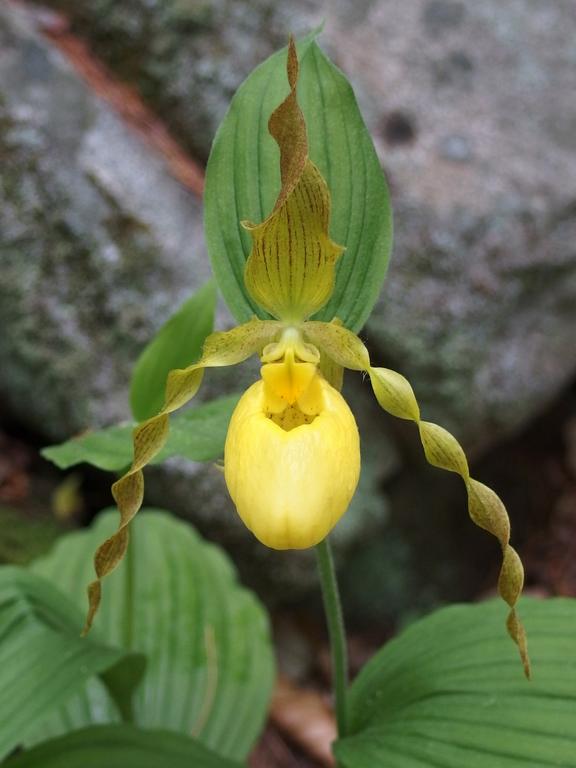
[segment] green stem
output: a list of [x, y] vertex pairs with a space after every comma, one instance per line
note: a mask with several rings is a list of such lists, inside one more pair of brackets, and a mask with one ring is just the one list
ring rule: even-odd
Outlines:
[[348, 664], [346, 638], [339, 592], [331, 548], [327, 538], [315, 546], [317, 557], [324, 605], [331, 649], [333, 683], [338, 734], [340, 738], [345, 737], [347, 730], [347, 704]]

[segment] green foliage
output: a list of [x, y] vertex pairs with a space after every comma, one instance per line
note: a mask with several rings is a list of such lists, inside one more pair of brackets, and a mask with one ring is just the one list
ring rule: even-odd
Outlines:
[[6, 506], [2, 504], [0, 508], [0, 529], [3, 533], [0, 537], [0, 564], [24, 565], [47, 551], [62, 531], [61, 525], [51, 516], [36, 516], [32, 525], [29, 517], [22, 514], [21, 508]]
[[560, 599], [541, 601], [524, 599], [521, 608], [529, 639], [535, 679], [525, 681], [513, 646], [500, 626], [505, 608], [495, 601], [471, 606], [452, 606], [416, 623], [380, 651], [361, 672], [350, 690], [351, 734], [336, 744], [336, 755], [344, 768], [372, 768], [378, 764], [393, 768], [437, 767], [444, 768], [523, 768], [527, 766], [576, 768], [576, 600]]
[[131, 407], [135, 420], [142, 421], [156, 414], [163, 405], [166, 380], [169, 372], [174, 369], [183, 368], [196, 361], [201, 356], [203, 341], [213, 330], [216, 299], [216, 289], [214, 281], [210, 281], [186, 301], [168, 320], [142, 352], [133, 371], [131, 386]]
[[162, 731], [142, 731], [128, 725], [104, 726], [87, 728], [47, 742], [8, 761], [6, 768], [193, 768], [240, 768], [240, 764], [213, 753], [196, 741], [179, 734]]
[[[335, 291], [330, 301], [314, 318], [325, 321], [338, 316], [348, 328], [359, 330], [369, 315], [378, 295], [386, 271], [392, 240], [392, 221], [387, 187], [371, 140], [358, 109], [352, 89], [344, 76], [327, 58], [310, 35], [297, 45], [300, 65], [298, 98], [306, 119], [310, 158], [316, 163], [327, 182], [332, 196], [331, 238], [347, 248], [337, 267]], [[218, 285], [232, 312], [239, 321], [247, 321], [252, 315], [267, 316], [249, 299], [244, 286], [243, 269], [250, 250], [250, 238], [240, 225], [240, 220], [262, 221], [271, 213], [280, 185], [278, 149], [267, 128], [268, 117], [288, 92], [286, 73], [286, 48], [273, 55], [250, 74], [235, 96], [215, 139], [207, 169], [205, 197], [205, 226], [208, 248]]]
[[[274, 674], [267, 619], [257, 600], [237, 584], [235, 574], [227, 557], [219, 549], [201, 540], [189, 526], [159, 511], [143, 511], [134, 522], [127, 557], [106, 582], [101, 609], [94, 623], [94, 636], [118, 647], [142, 652], [147, 660], [146, 675], [134, 698], [133, 723], [144, 728], [162, 728], [183, 732], [227, 757], [245, 757], [259, 732], [267, 710]], [[67, 592], [83, 610], [86, 606], [86, 586], [92, 578], [92, 556], [98, 545], [111, 534], [117, 525], [118, 513], [110, 511], [102, 514], [92, 528], [63, 537], [50, 555], [34, 564], [34, 570]], [[37, 741], [94, 723], [117, 721], [117, 710], [105, 689], [91, 687], [51, 718], [34, 734]]]
[[83, 687], [87, 679], [108, 670], [108, 690], [102, 686], [113, 707], [118, 706], [113, 697], [119, 688], [117, 675], [120, 675], [124, 697], [129, 697], [142, 669], [136, 660], [131, 666], [130, 674], [124, 675], [118, 664], [128, 657], [126, 651], [96, 643], [96, 638], [81, 640], [82, 614], [57, 590], [38, 576], [15, 567], [0, 567], [0, 713], [0, 758], [5, 756], [24, 741], [28, 735], [47, 714], [62, 704]]
[[[161, 452], [150, 463], [159, 463], [172, 456], [180, 456], [198, 462], [212, 461], [222, 457], [228, 424], [239, 397], [238, 393], [230, 396], [216, 399], [206, 404], [172, 416], [167, 443]], [[42, 455], [63, 470], [84, 462], [107, 471], [121, 471], [131, 464], [133, 453], [132, 435], [135, 424], [125, 424], [90, 432], [57, 445], [47, 447], [42, 450]]]

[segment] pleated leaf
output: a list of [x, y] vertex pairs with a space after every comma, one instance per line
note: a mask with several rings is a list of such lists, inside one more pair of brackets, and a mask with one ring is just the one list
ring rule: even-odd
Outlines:
[[[213, 461], [223, 456], [225, 440], [229, 422], [240, 395], [236, 394], [220, 398], [173, 416], [166, 444], [159, 454], [152, 459], [151, 464], [160, 463], [171, 456], [178, 456], [199, 462]], [[84, 462], [107, 471], [121, 471], [130, 464], [133, 454], [132, 436], [135, 424], [128, 423], [90, 432], [57, 445], [50, 446], [42, 450], [42, 455], [63, 470]]]
[[241, 763], [233, 762], [209, 750], [200, 743], [180, 734], [162, 731], [143, 731], [127, 725], [113, 726], [97, 726], [80, 730], [62, 737], [51, 740], [28, 751], [7, 762], [6, 768], [195, 768], [240, 768]]
[[[24, 742], [31, 731], [52, 711], [80, 690], [90, 677], [110, 671], [109, 682], [114, 690], [114, 669], [128, 656], [124, 650], [108, 647], [92, 639], [86, 642], [80, 638], [82, 615], [54, 586], [37, 576], [22, 569], [7, 566], [0, 569], [0, 759]], [[128, 700], [137, 677], [136, 672], [133, 677], [124, 677], [125, 693]], [[101, 681], [100, 687], [110, 704], [111, 710], [118, 711], [118, 707]]]
[[[316, 165], [327, 183], [331, 198], [330, 238], [347, 249], [337, 262], [335, 289], [329, 302], [315, 315], [316, 319], [330, 320], [337, 316], [351, 329], [360, 330], [377, 299], [385, 274], [392, 242], [392, 220], [387, 187], [371, 140], [358, 109], [352, 89], [344, 76], [328, 59], [310, 35], [297, 44], [300, 69], [297, 94], [306, 122], [310, 160]], [[272, 211], [281, 186], [279, 150], [268, 131], [268, 118], [290, 91], [286, 72], [287, 50], [283, 49], [272, 56], [253, 72], [239, 89], [215, 138], [207, 169], [205, 196], [205, 226], [208, 249], [218, 284], [232, 312], [239, 321], [245, 321], [254, 315], [267, 316], [248, 295], [244, 283], [244, 268], [251, 249], [251, 239], [241, 226], [241, 220], [263, 222]]]
[[[166, 728], [192, 736], [225, 756], [244, 758], [260, 731], [268, 705], [274, 673], [267, 620], [263, 610], [253, 595], [238, 585], [232, 565], [220, 549], [201, 540], [189, 525], [174, 519], [166, 513], [146, 510], [137, 517], [131, 530], [131, 542], [124, 560], [104, 585], [104, 597], [93, 627], [94, 636], [120, 647], [141, 652], [147, 659], [147, 673], [134, 698], [134, 723], [144, 728]], [[66, 535], [49, 555], [32, 567], [69, 594], [84, 611], [86, 604], [86, 587], [92, 577], [92, 555], [97, 545], [115, 530], [119, 513], [109, 510], [99, 517], [91, 529]], [[103, 690], [86, 692], [62, 713], [46, 721], [41, 739], [96, 722], [117, 721], [111, 701]]]
[[480, 605], [448, 607], [415, 624], [386, 646], [364, 668], [350, 689], [351, 735], [337, 743], [335, 750], [343, 768], [370, 768], [381, 765], [391, 768], [544, 768], [576, 768], [576, 601], [569, 599], [536, 600], [524, 599], [521, 606], [528, 632], [534, 679], [525, 681], [512, 646], [500, 626], [505, 607], [493, 600]]
[[171, 370], [186, 367], [201, 357], [203, 342], [213, 329], [216, 300], [216, 288], [214, 282], [210, 281], [186, 301], [162, 327], [141, 354], [133, 370], [131, 385], [130, 399], [133, 416], [138, 421], [145, 420], [158, 412], [163, 404], [167, 377]]

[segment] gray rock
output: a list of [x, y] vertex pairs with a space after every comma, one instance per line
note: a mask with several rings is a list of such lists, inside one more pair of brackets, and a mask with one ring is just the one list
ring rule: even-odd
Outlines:
[[466, 162], [472, 159], [473, 151], [472, 145], [469, 139], [463, 136], [457, 135], [451, 135], [444, 138], [439, 142], [438, 149], [439, 158], [461, 162]]
[[171, 178], [161, 160], [80, 82], [60, 54], [35, 33], [33, 22], [25, 11], [4, 5], [0, 10], [0, 151], [2, 158], [0, 181], [0, 261], [2, 276], [0, 287], [0, 387], [5, 405], [26, 423], [57, 440], [96, 424], [110, 423], [126, 417], [128, 376], [138, 351], [178, 303], [208, 278], [209, 270], [203, 246], [200, 204]]
[[297, 15], [289, 8], [270, 0], [192, 0], [130, 0], [120, 3], [115, 0], [50, 0], [45, 4], [64, 11], [71, 16], [73, 30], [88, 37], [96, 53], [125, 79], [137, 85], [142, 94], [170, 123], [174, 132], [188, 149], [199, 158], [207, 158], [212, 138], [236, 89], [252, 69], [275, 50], [286, 43], [289, 31], [297, 34], [308, 30], [308, 11], [314, 8], [314, 0], [300, 0]]
[[433, 36], [437, 36], [449, 30], [456, 29], [461, 26], [466, 14], [466, 4], [460, 0], [428, 0], [425, 6], [422, 16], [422, 20], [427, 33]]
[[[384, 359], [411, 378], [426, 417], [448, 426], [476, 453], [513, 433], [542, 410], [572, 378], [576, 369], [576, 255], [575, 250], [576, 102], [566, 95], [576, 92], [576, 13], [568, 0], [536, 5], [529, 0], [466, 2], [427, 0], [404, 3], [382, 0], [356, 25], [328, 24], [328, 37], [342, 67], [360, 83], [363, 99], [392, 188], [395, 213], [395, 253], [383, 295], [367, 326], [369, 337]], [[403, 133], [390, 133], [389, 116], [397, 127], [404, 120]]]

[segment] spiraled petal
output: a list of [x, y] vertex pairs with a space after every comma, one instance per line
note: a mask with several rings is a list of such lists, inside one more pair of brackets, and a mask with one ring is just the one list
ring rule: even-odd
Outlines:
[[526, 676], [530, 678], [530, 664], [525, 631], [516, 611], [515, 606], [523, 588], [524, 572], [520, 558], [510, 544], [510, 526], [506, 508], [496, 493], [486, 486], [470, 477], [468, 465], [463, 449], [455, 438], [443, 428], [433, 423], [421, 421], [419, 409], [412, 389], [408, 381], [398, 373], [385, 368], [370, 368], [369, 373], [375, 394], [380, 405], [394, 416], [413, 420], [418, 426], [426, 458], [431, 465], [459, 474], [462, 478], [467, 489], [469, 514], [474, 523], [486, 530], [497, 538], [502, 550], [503, 560], [498, 583], [499, 593], [510, 607], [507, 623], [508, 632], [518, 646]]
[[83, 634], [89, 631], [101, 601], [101, 580], [115, 569], [124, 556], [128, 545], [129, 524], [140, 508], [143, 500], [144, 483], [142, 470], [164, 446], [169, 432], [169, 414], [186, 404], [198, 391], [205, 368], [233, 365], [260, 351], [277, 336], [281, 329], [280, 324], [274, 321], [253, 320], [230, 331], [211, 334], [205, 342], [201, 359], [196, 363], [184, 369], [172, 371], [167, 380], [164, 406], [158, 414], [136, 427], [133, 434], [134, 452], [131, 468], [112, 486], [112, 492], [120, 513], [118, 530], [98, 548], [94, 560], [96, 579], [88, 587], [89, 607]]

